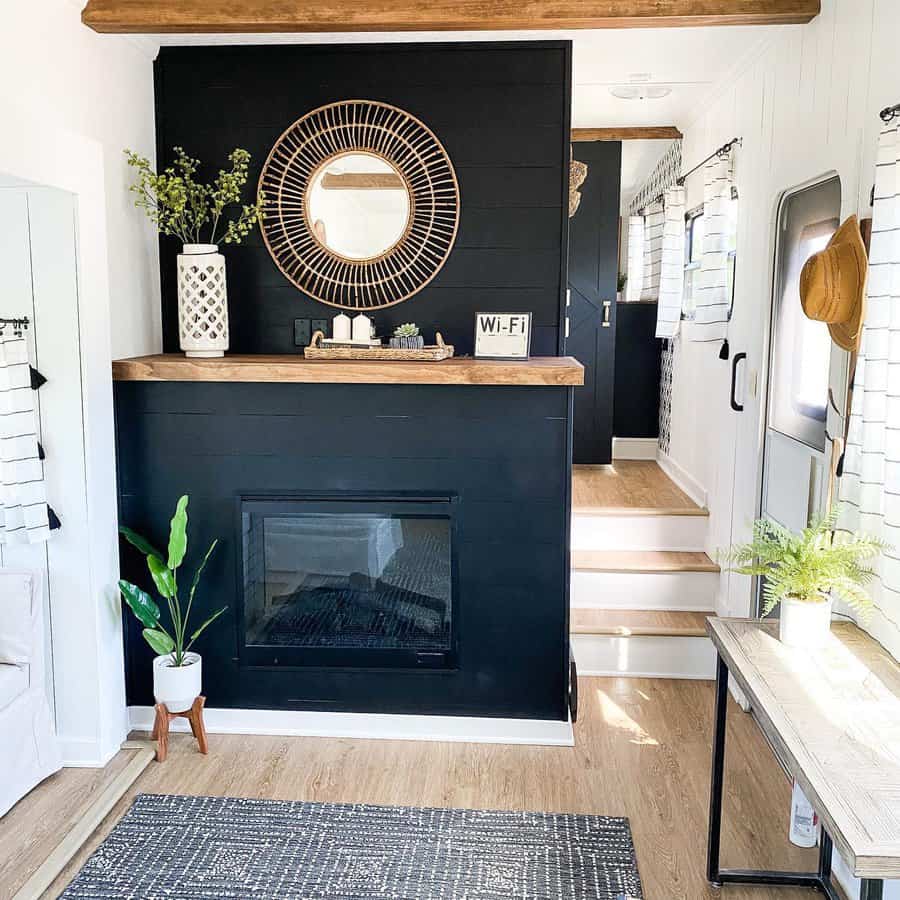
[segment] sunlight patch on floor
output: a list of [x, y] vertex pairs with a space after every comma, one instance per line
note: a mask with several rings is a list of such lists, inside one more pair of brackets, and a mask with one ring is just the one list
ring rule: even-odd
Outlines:
[[635, 744], [651, 746], [659, 746], [659, 742], [647, 732], [632, 718], [603, 690], [598, 688], [597, 693], [603, 720], [609, 726], [628, 733], [630, 737], [630, 742]]

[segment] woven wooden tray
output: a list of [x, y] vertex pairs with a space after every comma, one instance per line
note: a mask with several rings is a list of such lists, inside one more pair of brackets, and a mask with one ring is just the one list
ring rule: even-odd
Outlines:
[[313, 335], [310, 345], [304, 349], [304, 356], [308, 359], [335, 360], [412, 361], [440, 361], [454, 357], [454, 347], [444, 343], [440, 332], [436, 333], [436, 344], [419, 349], [396, 349], [388, 347], [375, 348], [331, 347], [323, 347], [320, 342], [325, 337], [321, 331], [316, 331]]

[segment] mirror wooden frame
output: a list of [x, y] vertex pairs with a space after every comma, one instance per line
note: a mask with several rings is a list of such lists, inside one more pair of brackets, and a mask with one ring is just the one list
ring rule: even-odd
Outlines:
[[[265, 215], [261, 223], [263, 239], [278, 268], [291, 283], [314, 299], [336, 307], [356, 310], [386, 307], [400, 303], [423, 289], [441, 270], [454, 244], [459, 224], [460, 202], [456, 173], [443, 145], [425, 124], [400, 108], [379, 101], [347, 100], [319, 107], [294, 122], [277, 140], [262, 169], [258, 188], [265, 198]], [[315, 174], [330, 161], [353, 151], [381, 157], [400, 174], [408, 188], [410, 211], [406, 230], [399, 240], [382, 254], [368, 259], [352, 259], [327, 248], [310, 229], [306, 198]]]

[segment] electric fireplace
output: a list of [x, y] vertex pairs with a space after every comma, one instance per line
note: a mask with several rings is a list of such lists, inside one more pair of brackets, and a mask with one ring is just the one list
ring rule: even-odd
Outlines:
[[351, 496], [273, 496], [240, 498], [242, 600], [239, 621], [239, 652], [242, 665], [261, 666], [299, 666], [452, 668], [456, 662], [454, 531], [454, 498], [415, 496]]

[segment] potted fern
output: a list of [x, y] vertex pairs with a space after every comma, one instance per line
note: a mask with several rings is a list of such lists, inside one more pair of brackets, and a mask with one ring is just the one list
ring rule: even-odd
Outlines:
[[183, 562], [187, 549], [187, 509], [189, 497], [185, 495], [179, 499], [171, 523], [166, 555], [159, 551], [145, 538], [125, 526], [120, 527], [120, 533], [138, 550], [145, 555], [148, 568], [158, 592], [165, 601], [169, 616], [168, 627], [163, 624], [160, 608], [150, 595], [136, 585], [124, 579], [119, 580], [119, 587], [126, 603], [143, 626], [143, 637], [157, 655], [153, 664], [154, 695], [157, 703], [163, 703], [171, 713], [188, 710], [202, 690], [202, 660], [200, 655], [190, 650], [197, 639], [228, 607], [223, 607], [211, 615], [194, 632], [189, 632], [189, 622], [196, 591], [203, 571], [217, 544], [214, 539], [193, 576], [185, 606], [180, 599], [177, 573]]
[[817, 519], [798, 534], [768, 519], [759, 519], [754, 524], [752, 542], [734, 546], [723, 554], [724, 562], [736, 563], [730, 570], [741, 574], [764, 577], [763, 612], [766, 616], [780, 603], [780, 640], [787, 645], [798, 647], [819, 647], [826, 641], [830, 627], [833, 596], [837, 596], [864, 617], [869, 613], [873, 603], [865, 589], [875, 572], [868, 564], [889, 548], [886, 543], [871, 535], [835, 531], [838, 513], [837, 508], [827, 516]]

